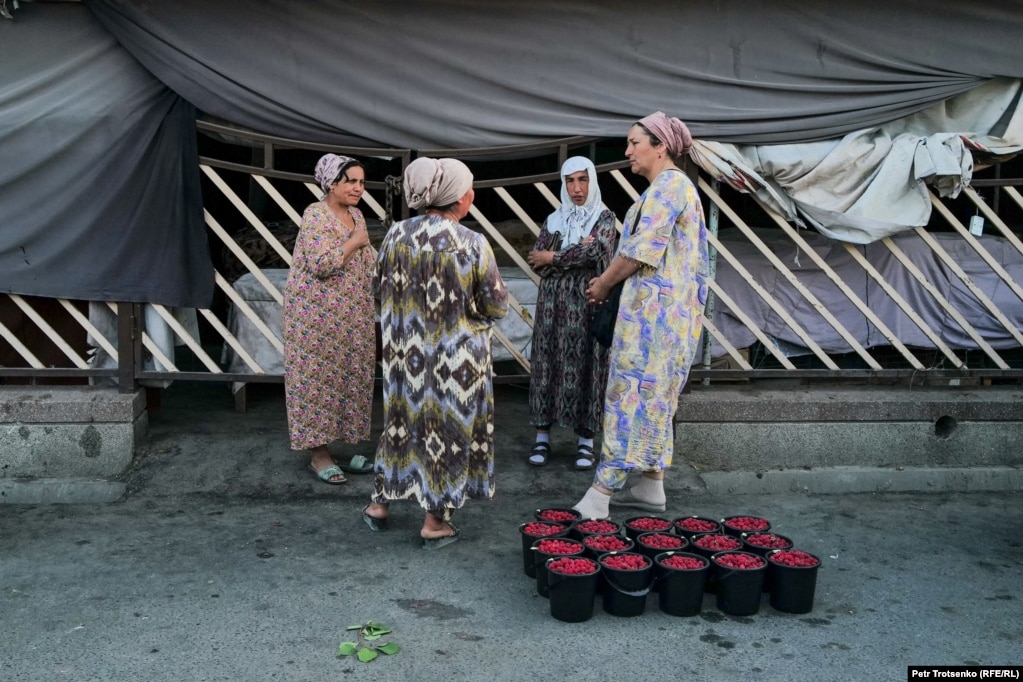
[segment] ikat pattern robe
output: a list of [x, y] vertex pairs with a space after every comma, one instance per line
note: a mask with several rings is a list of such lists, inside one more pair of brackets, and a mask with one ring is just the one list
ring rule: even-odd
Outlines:
[[448, 511], [462, 507], [466, 498], [489, 499], [494, 493], [493, 415], [491, 328], [507, 311], [508, 294], [493, 253], [485, 237], [451, 220], [427, 214], [396, 223], [385, 237], [379, 252], [374, 290], [379, 300], [382, 341], [384, 424], [376, 453], [374, 502], [385, 504], [396, 499], [416, 499], [424, 509]]

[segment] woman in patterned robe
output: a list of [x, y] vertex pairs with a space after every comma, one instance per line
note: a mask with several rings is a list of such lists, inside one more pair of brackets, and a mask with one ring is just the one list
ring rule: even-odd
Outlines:
[[507, 313], [507, 292], [491, 248], [484, 236], [458, 223], [469, 212], [474, 196], [471, 171], [458, 160], [421, 157], [407, 167], [402, 181], [406, 200], [411, 209], [425, 209], [424, 214], [395, 224], [385, 236], [378, 258], [375, 290], [379, 298], [382, 339], [384, 423], [376, 453], [374, 494], [363, 512], [364, 521], [375, 531], [386, 529], [390, 500], [416, 499], [426, 512], [420, 534], [425, 549], [437, 549], [458, 539], [459, 531], [451, 522], [452, 511], [462, 507], [467, 498], [490, 499], [494, 492], [493, 413], [491, 327]]
[[353, 443], [369, 438], [375, 356], [375, 315], [372, 297], [373, 256], [363, 215], [356, 206], [365, 190], [365, 173], [361, 162], [329, 153], [318, 161], [314, 175], [325, 196], [305, 209], [285, 289], [282, 314], [286, 401], [291, 449], [312, 451], [309, 467], [321, 481], [335, 485], [345, 482], [344, 475], [328, 451], [327, 444], [338, 440]]
[[[662, 477], [673, 456], [672, 423], [680, 394], [699, 346], [709, 275], [707, 237], [702, 208], [695, 186], [676, 164], [676, 160], [691, 149], [692, 138], [683, 122], [657, 111], [630, 128], [626, 152], [632, 171], [646, 177], [652, 184], [630, 208], [623, 223], [623, 234], [616, 257], [607, 271], [592, 281], [587, 293], [592, 301], [603, 302], [614, 284], [624, 280], [610, 358], [601, 460], [590, 488], [575, 508], [590, 518], [607, 518], [609, 503], [660, 513], [667, 510]], [[637, 484], [622, 490], [629, 472], [643, 472]]]
[[591, 311], [585, 292], [590, 280], [600, 274], [610, 263], [617, 235], [614, 215], [603, 203], [593, 163], [584, 157], [570, 157], [562, 166], [561, 205], [545, 221], [535, 246], [526, 258], [540, 276], [532, 339], [530, 393], [530, 423], [536, 427], [536, 441], [527, 461], [534, 466], [546, 466], [550, 451], [549, 435], [552, 424], [573, 429], [578, 438], [575, 467], [578, 471], [594, 468], [593, 438], [603, 419], [604, 390], [607, 379], [607, 349], [595, 341], [588, 331]]

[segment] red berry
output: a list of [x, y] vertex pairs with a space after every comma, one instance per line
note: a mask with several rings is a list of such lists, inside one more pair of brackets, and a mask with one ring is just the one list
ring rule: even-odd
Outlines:
[[701, 568], [705, 566], [706, 562], [696, 558], [680, 556], [671, 556], [660, 561], [660, 565], [676, 569], [685, 569], [692, 570]]
[[765, 519], [760, 517], [744, 516], [729, 517], [723, 521], [725, 526], [731, 528], [742, 531], [764, 531], [770, 528], [770, 523]]
[[769, 559], [773, 562], [779, 564], [796, 567], [811, 567], [819, 565], [820, 561], [813, 555], [803, 551], [790, 549], [791, 550], [781, 550], [770, 554]]
[[572, 522], [579, 518], [578, 512], [560, 509], [542, 509], [537, 514], [538, 519], [545, 521], [562, 522]]
[[766, 565], [764, 559], [756, 555], [745, 553], [736, 553], [726, 553], [715, 556], [714, 561], [719, 565], [734, 569], [749, 570], [761, 568]]
[[552, 535], [566, 530], [565, 526], [558, 524], [553, 524], [537, 522], [532, 522], [524, 525], [522, 530], [527, 535], [537, 537], [542, 537]]
[[741, 541], [736, 538], [723, 534], [713, 533], [698, 536], [694, 541], [695, 545], [708, 550], [718, 551], [733, 550], [741, 548]]
[[626, 522], [626, 526], [633, 529], [643, 531], [662, 531], [670, 529], [672, 522], [655, 517], [640, 517]]
[[619, 529], [618, 523], [602, 520], [592, 519], [577, 524], [576, 528], [581, 532], [586, 533], [616, 533]]
[[677, 527], [684, 530], [702, 532], [710, 532], [718, 529], [718, 524], [719, 523], [695, 517], [689, 517], [676, 522]]
[[638, 540], [642, 545], [653, 548], [664, 549], [678, 549], [684, 546], [685, 542], [684, 539], [674, 535], [670, 535], [662, 533], [651, 533], [638, 536]]
[[793, 544], [781, 536], [771, 533], [755, 533], [746, 535], [745, 540], [748, 544], [761, 548], [776, 549], [790, 548]]

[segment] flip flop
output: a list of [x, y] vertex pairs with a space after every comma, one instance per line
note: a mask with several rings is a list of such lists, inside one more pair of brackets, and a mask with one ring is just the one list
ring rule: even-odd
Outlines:
[[[318, 472], [311, 463], [307, 467], [318, 479], [330, 485], [339, 485], [345, 483], [346, 480], [340, 468], [336, 465], [329, 466]], [[332, 481], [331, 479], [336, 476], [340, 476], [342, 480]]]
[[368, 505], [363, 509], [363, 519], [372, 531], [377, 532], [386, 530], [388, 525], [388, 517], [381, 518], [368, 515]]
[[458, 541], [460, 533], [459, 529], [449, 522], [448, 524], [453, 532], [451, 535], [430, 539], [424, 538], [422, 542], [422, 549], [429, 551], [434, 551]]
[[373, 472], [374, 464], [362, 455], [356, 454], [351, 457], [349, 463], [338, 465], [343, 471], [354, 474], [364, 474]]

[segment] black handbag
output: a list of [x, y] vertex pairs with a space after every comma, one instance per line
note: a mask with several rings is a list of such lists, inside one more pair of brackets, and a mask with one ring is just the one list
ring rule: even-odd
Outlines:
[[620, 299], [624, 283], [624, 279], [612, 287], [606, 300], [595, 308], [591, 317], [590, 330], [591, 336], [601, 345], [607, 348], [611, 346], [613, 339], [616, 320], [618, 315]]

